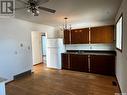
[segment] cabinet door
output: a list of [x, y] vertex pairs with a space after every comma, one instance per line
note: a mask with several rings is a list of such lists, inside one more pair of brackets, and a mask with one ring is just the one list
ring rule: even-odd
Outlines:
[[68, 59], [69, 55], [67, 54], [62, 54], [62, 69], [69, 69], [69, 57]]
[[68, 30], [64, 30], [64, 44], [70, 44], [70, 31]]
[[107, 26], [97, 27], [91, 28], [90, 32], [91, 31], [90, 35], [91, 33], [91, 43], [113, 43], [114, 37], [114, 26], [113, 25], [111, 26]]
[[89, 43], [89, 28], [84, 28], [86, 29], [79, 29], [71, 30], [71, 43], [74, 44], [82, 44]]
[[75, 54], [71, 54], [70, 57], [70, 69], [76, 71], [80, 71], [85, 72], [83, 71], [88, 72], [88, 56], [86, 55], [81, 55], [77, 54], [79, 55]]
[[91, 55], [90, 58], [90, 72], [93, 73], [101, 74], [108, 75], [114, 75], [115, 73], [115, 56], [111, 55]]
[[82, 43], [84, 44], [88, 44], [89, 42], [89, 28], [85, 28], [84, 30], [83, 28], [82, 35]]

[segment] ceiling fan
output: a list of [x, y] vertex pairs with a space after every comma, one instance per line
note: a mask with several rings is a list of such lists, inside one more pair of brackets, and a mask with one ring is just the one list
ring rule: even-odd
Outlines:
[[39, 10], [48, 11], [46, 12], [55, 13], [56, 11], [56, 10], [44, 7], [40, 6], [41, 4], [49, 2], [49, 0], [29, 0], [25, 1], [21, 0], [17, 0], [17, 1], [26, 5], [25, 7], [19, 8], [14, 9], [16, 10], [25, 9], [26, 8], [28, 12], [32, 13], [34, 17], [35, 16], [38, 16], [40, 12]]

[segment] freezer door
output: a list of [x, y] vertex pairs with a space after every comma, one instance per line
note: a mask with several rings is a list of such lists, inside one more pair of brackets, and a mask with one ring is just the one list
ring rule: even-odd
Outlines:
[[58, 47], [58, 40], [56, 39], [47, 39], [47, 48], [52, 47]]

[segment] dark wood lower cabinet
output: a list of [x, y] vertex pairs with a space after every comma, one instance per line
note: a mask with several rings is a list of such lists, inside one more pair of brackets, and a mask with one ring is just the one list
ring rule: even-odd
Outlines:
[[71, 54], [70, 57], [70, 70], [79, 71], [84, 72], [88, 72], [88, 56], [87, 55], [83, 55]]
[[76, 71], [87, 72], [99, 74], [108, 75], [115, 75], [115, 56], [113, 55], [92, 55], [76, 54], [62, 54], [62, 69], [72, 70]]
[[62, 69], [67, 69], [68, 71], [69, 67], [69, 54], [62, 54]]
[[110, 75], [115, 75], [115, 56], [109, 55], [91, 55], [90, 58], [90, 72], [93, 73], [99, 74]]

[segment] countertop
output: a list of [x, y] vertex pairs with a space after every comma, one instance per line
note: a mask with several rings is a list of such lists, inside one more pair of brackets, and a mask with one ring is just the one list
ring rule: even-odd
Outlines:
[[116, 56], [116, 52], [114, 51], [90, 51], [76, 50], [67, 50], [69, 51], [62, 53], [65, 54], [71, 54], [84, 55], [112, 55]]

